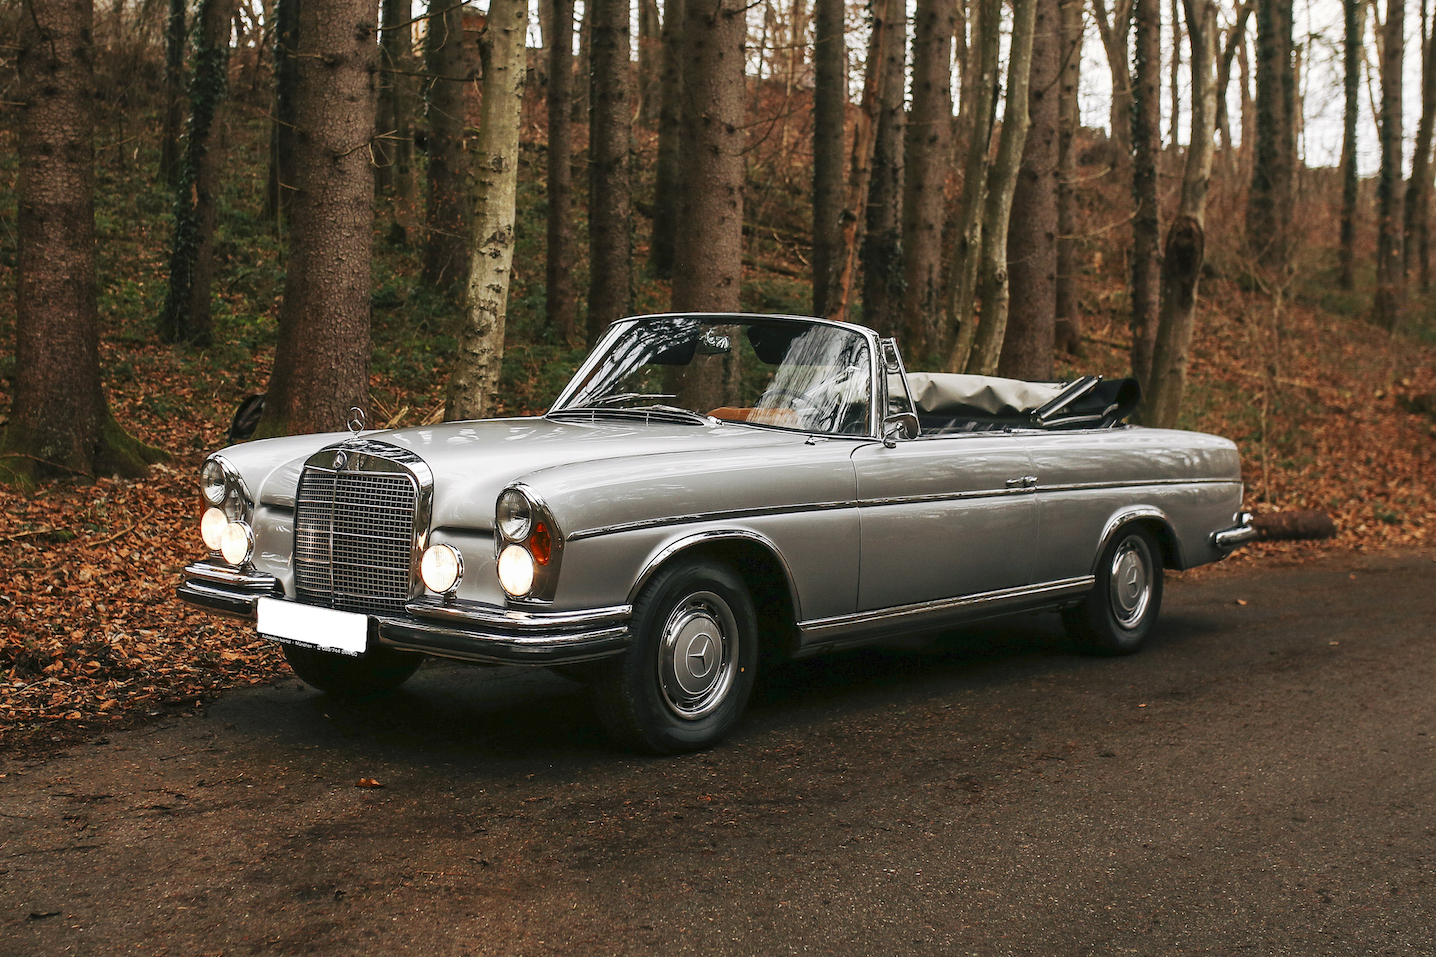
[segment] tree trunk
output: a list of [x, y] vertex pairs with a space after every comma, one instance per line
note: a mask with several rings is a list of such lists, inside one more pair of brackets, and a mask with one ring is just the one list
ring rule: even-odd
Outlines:
[[401, 244], [406, 243], [419, 222], [417, 188], [415, 176], [413, 122], [416, 99], [412, 74], [416, 72], [412, 47], [412, 0], [382, 0], [384, 28], [381, 34], [381, 75], [375, 147], [376, 172], [376, 194], [388, 202], [394, 225], [392, 238]]
[[1084, 33], [1083, 0], [1061, 0], [1062, 41], [1062, 69], [1059, 87], [1058, 118], [1057, 235], [1056, 249], [1057, 263], [1055, 344], [1060, 349], [1072, 354], [1081, 353], [1081, 320], [1079, 302], [1078, 261], [1075, 235], [1078, 191], [1075, 136], [1081, 125], [1079, 94], [1081, 53]]
[[476, 180], [473, 221], [475, 226], [465, 305], [465, 323], [460, 335], [455, 368], [448, 385], [447, 420], [485, 418], [497, 412], [513, 251], [523, 96], [526, 76], [525, 46], [528, 0], [491, 0], [486, 28], [480, 40], [484, 85], [480, 126], [474, 147]]
[[671, 279], [678, 233], [680, 163], [683, 123], [683, 48], [684, 0], [665, 0], [664, 5], [660, 112], [655, 177], [654, 218], [648, 262], [650, 271], [658, 278]]
[[190, 124], [176, 192], [169, 286], [160, 319], [159, 335], [162, 342], [208, 345], [212, 338], [211, 285], [214, 271], [213, 238], [216, 225], [222, 163], [222, 144], [213, 143], [212, 130], [226, 92], [229, 57], [230, 28], [235, 6], [233, 0], [201, 0], [199, 11], [199, 34], [194, 57], [190, 94]]
[[812, 312], [814, 316], [826, 316], [836, 295], [839, 265], [842, 250], [843, 156], [847, 95], [847, 72], [843, 0], [815, 0], [813, 176], [813, 237], [812, 252], [813, 286]]
[[139, 478], [162, 455], [124, 434], [111, 415], [102, 390], [99, 360], [94, 208], [94, 137], [96, 92], [94, 75], [93, 0], [29, 0], [14, 41], [18, 82], [18, 136], [16, 297], [14, 387], [9, 426], [0, 445], [0, 475], [25, 485], [57, 476], [117, 474]]
[[982, 320], [978, 326], [966, 372], [992, 376], [996, 371], [1007, 324], [1009, 289], [1006, 249], [1011, 208], [1028, 127], [1029, 80], [1031, 69], [1036, 0], [1015, 0], [1008, 73], [1006, 105], [996, 161], [990, 173], [983, 228], [983, 257], [981, 283]]
[[874, 146], [865, 216], [865, 232], [862, 247], [863, 283], [863, 322], [883, 335], [895, 335], [901, 324], [903, 265], [902, 227], [903, 215], [903, 146], [906, 118], [904, 104], [907, 22], [905, 0], [886, 0], [880, 8], [874, 4], [874, 16], [884, 18], [878, 64], [883, 74], [875, 126]]
[[639, 26], [637, 88], [637, 112], [639, 120], [645, 128], [655, 129], [660, 119], [662, 96], [663, 51], [662, 32], [658, 0], [638, 0], [638, 22]]
[[1394, 332], [1401, 326], [1405, 305], [1405, 278], [1402, 257], [1402, 224], [1400, 196], [1403, 166], [1402, 150], [1403, 146], [1402, 75], [1404, 56], [1404, 0], [1388, 0], [1381, 63], [1381, 109], [1380, 126], [1381, 157], [1377, 183], [1377, 242], [1376, 285], [1373, 303], [1373, 314], [1378, 324]]
[[547, 154], [547, 195], [546, 306], [548, 321], [564, 342], [574, 339], [576, 318], [572, 214], [572, 144], [571, 103], [573, 75], [572, 49], [574, 0], [554, 0], [549, 35], [549, 74], [547, 94], [548, 141]]
[[946, 308], [947, 336], [952, 345], [944, 369], [949, 372], [963, 372], [969, 360], [977, 326], [976, 302], [983, 250], [983, 214], [986, 204], [989, 177], [988, 160], [994, 117], [1001, 34], [1000, 29], [1001, 0], [977, 0], [972, 20], [974, 41], [978, 48], [978, 69], [968, 72], [974, 87], [971, 103], [970, 136], [965, 157], [959, 220], [954, 231]]
[[467, 111], [466, 88], [473, 78], [473, 61], [464, 38], [463, 7], [446, 0], [431, 0], [426, 46], [428, 81], [427, 101], [428, 199], [426, 213], [426, 238], [423, 263], [423, 282], [446, 289], [466, 279], [469, 262], [472, 205], [470, 195], [470, 161], [465, 146]]
[[1135, 0], [1136, 39], [1134, 87], [1135, 107], [1133, 118], [1133, 193], [1134, 201], [1132, 271], [1131, 361], [1133, 373], [1145, 391], [1148, 385], [1158, 320], [1161, 263], [1158, 182], [1158, 164], [1160, 156], [1160, 88], [1161, 69], [1160, 46], [1160, 0]]
[[951, 153], [950, 136], [952, 127], [951, 50], [955, 19], [955, 0], [919, 0], [916, 13], [913, 58], [912, 104], [905, 141], [902, 236], [904, 293], [903, 308], [904, 351], [915, 361], [921, 361], [940, 346], [940, 325], [942, 314], [942, 233], [946, 210], [945, 189]]
[[1114, 163], [1125, 166], [1132, 149], [1132, 122], [1133, 98], [1129, 51], [1132, 22], [1133, 0], [1115, 0], [1109, 17], [1105, 0], [1093, 0], [1095, 19], [1108, 61], [1112, 91], [1109, 120], [1113, 143]]
[[1432, 31], [1432, 36], [1422, 44], [1422, 108], [1414, 144], [1410, 178], [1405, 191], [1403, 228], [1404, 242], [1404, 268], [1408, 277], [1415, 268], [1419, 250], [1420, 226], [1424, 220], [1422, 214], [1428, 210], [1427, 198], [1431, 189], [1431, 159], [1433, 124], [1436, 119], [1436, 31]]
[[875, 13], [869, 33], [864, 70], [864, 87], [853, 138], [846, 198], [842, 213], [842, 259], [835, 284], [836, 291], [823, 315], [836, 320], [847, 320], [856, 276], [866, 210], [868, 206], [877, 126], [886, 75], [882, 53], [886, 43], [885, 35], [891, 26], [881, 11], [898, 0], [874, 0]]
[[746, 4], [739, 0], [723, 0], [719, 3], [688, 3], [684, 25], [683, 64], [684, 109], [682, 119], [684, 151], [680, 171], [680, 207], [672, 289], [672, 310], [732, 312], [739, 310], [742, 267], [744, 80], [743, 48]]
[[1163, 264], [1160, 317], [1149, 389], [1144, 396], [1141, 418], [1146, 425], [1162, 428], [1176, 428], [1184, 391], [1194, 319], [1197, 290], [1204, 256], [1204, 216], [1215, 141], [1216, 88], [1212, 76], [1213, 46], [1217, 36], [1216, 7], [1210, 0], [1184, 0], [1191, 51], [1192, 96], [1191, 132], [1179, 212], [1168, 233]]
[[370, 360], [370, 271], [373, 218], [373, 170], [368, 147], [373, 134], [376, 111], [378, 56], [376, 6], [359, 0], [303, 0], [297, 52], [295, 191], [291, 204], [289, 257], [276, 353], [263, 416], [255, 437], [327, 431], [345, 427], [351, 406], [367, 410]]
[[1226, 158], [1226, 169], [1234, 181], [1238, 174], [1237, 151], [1233, 141], [1228, 114], [1227, 99], [1233, 61], [1238, 50], [1244, 47], [1246, 32], [1246, 25], [1255, 0], [1242, 0], [1235, 13], [1235, 20], [1228, 30], [1219, 57], [1216, 72], [1215, 92], [1217, 105], [1216, 130], [1221, 136]]
[[1248, 243], [1257, 261], [1268, 268], [1286, 269], [1290, 261], [1295, 169], [1295, 146], [1293, 116], [1295, 83], [1293, 77], [1292, 0], [1257, 0], [1256, 128], [1255, 156], [1247, 213]]
[[1058, 211], [1057, 206], [1059, 146], [1058, 135], [1060, 84], [1063, 48], [1060, 0], [1036, 0], [1028, 97], [1029, 128], [1024, 143], [1007, 240], [1007, 255], [1010, 280], [1009, 316], [998, 363], [998, 374], [1014, 378], [1048, 381], [1052, 376], [1056, 313]]
[[291, 202], [295, 190], [296, 120], [295, 104], [299, 65], [295, 55], [298, 48], [300, 24], [299, 19], [301, 0], [275, 0], [274, 63], [275, 87], [274, 118], [271, 124], [270, 159], [266, 192], [265, 215], [280, 224], [287, 219]]
[[181, 131], [183, 123], [184, 91], [184, 58], [186, 43], [186, 0], [170, 0], [166, 32], [166, 58], [164, 76], [164, 122], [162, 134], [160, 173], [165, 182], [173, 186], [178, 180], [181, 157]]
[[588, 15], [592, 18], [589, 145], [590, 196], [589, 201], [590, 275], [588, 306], [588, 339], [594, 343], [610, 323], [629, 314], [631, 261], [630, 154], [632, 112], [630, 102], [630, 5], [628, 0], [589, 0]]

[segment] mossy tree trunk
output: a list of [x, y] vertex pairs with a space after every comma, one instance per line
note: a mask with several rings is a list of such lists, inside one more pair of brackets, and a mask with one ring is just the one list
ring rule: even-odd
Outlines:
[[589, 212], [590, 274], [588, 304], [588, 342], [595, 342], [609, 324], [631, 311], [631, 142], [632, 138], [630, 0], [590, 0], [589, 15], [592, 19], [589, 139]]
[[878, 99], [862, 249], [863, 284], [862, 285], [863, 322], [885, 336], [898, 334], [902, 318], [904, 254], [902, 240], [904, 163], [903, 147], [906, 121], [904, 105], [907, 23], [905, 0], [887, 0], [882, 5], [874, 4], [873, 15], [883, 19], [877, 66], [882, 75]]
[[447, 288], [465, 280], [469, 264], [472, 203], [470, 192], [470, 158], [464, 145], [468, 111], [466, 90], [474, 77], [474, 61], [465, 38], [464, 7], [447, 0], [431, 0], [426, 42], [427, 87], [427, 181], [426, 234], [423, 262], [423, 277], [425, 284]]
[[683, 25], [685, 21], [685, 0], [665, 0], [662, 27], [662, 55], [660, 77], [660, 101], [655, 179], [654, 216], [647, 267], [654, 276], [663, 279], [672, 278], [674, 257], [678, 233], [680, 162], [682, 137], [683, 85]]
[[551, 22], [548, 33], [548, 85], [546, 95], [548, 134], [546, 177], [547, 188], [546, 307], [548, 321], [563, 341], [570, 341], [575, 335], [576, 311], [573, 244], [572, 134], [571, 107], [573, 76], [573, 58], [572, 51], [574, 0], [554, 0], [551, 4]]
[[1403, 163], [1403, 111], [1402, 107], [1404, 51], [1404, 0], [1388, 0], [1381, 61], [1381, 78], [1380, 133], [1381, 155], [1377, 181], [1377, 236], [1376, 285], [1372, 312], [1378, 324], [1394, 332], [1401, 326], [1405, 308], [1406, 282], [1403, 261], [1403, 228], [1401, 202]]
[[164, 455], [136, 441], [121, 430], [111, 415], [102, 390], [99, 358], [94, 203], [94, 137], [96, 98], [93, 40], [93, 0], [28, 0], [16, 39], [19, 104], [18, 124], [16, 337], [14, 391], [8, 428], [0, 442], [0, 477], [25, 485], [51, 477], [114, 474], [137, 478]]
[[1158, 320], [1161, 263], [1158, 168], [1161, 149], [1160, 122], [1161, 59], [1160, 55], [1161, 9], [1159, 0], [1135, 0], [1134, 11], [1136, 26], [1135, 49], [1132, 182], [1134, 207], [1131, 272], [1131, 370], [1145, 391], [1148, 385]]

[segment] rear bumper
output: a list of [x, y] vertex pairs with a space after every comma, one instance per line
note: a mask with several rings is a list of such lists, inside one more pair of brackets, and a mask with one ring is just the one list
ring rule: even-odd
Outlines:
[[[630, 605], [566, 612], [528, 611], [467, 602], [446, 602], [436, 599], [421, 599], [407, 603], [403, 617], [370, 617], [369, 641], [387, 647], [477, 663], [547, 665], [586, 662], [618, 654], [628, 648]], [[177, 590], [178, 597], [199, 607], [233, 617], [254, 621], [259, 597], [285, 598], [280, 582], [272, 576], [203, 563], [189, 565]]]
[[1213, 546], [1224, 552], [1228, 552], [1257, 538], [1258, 532], [1253, 523], [1252, 515], [1246, 511], [1237, 515], [1237, 524], [1230, 528], [1217, 531], [1212, 534], [1211, 539]]

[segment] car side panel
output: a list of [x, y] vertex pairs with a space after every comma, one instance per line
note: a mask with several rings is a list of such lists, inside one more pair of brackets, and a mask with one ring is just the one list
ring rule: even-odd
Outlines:
[[1134, 428], [1045, 433], [1021, 433], [1021, 439], [1031, 451], [1037, 480], [1038, 526], [1035, 571], [1038, 580], [1056, 580], [1091, 573], [1103, 537], [1124, 514], [1142, 514], [1161, 519], [1175, 534], [1180, 566], [1189, 567], [1221, 557], [1209, 542], [1212, 532], [1230, 526], [1241, 503], [1239, 461], [1234, 445], [1225, 439], [1198, 433]]

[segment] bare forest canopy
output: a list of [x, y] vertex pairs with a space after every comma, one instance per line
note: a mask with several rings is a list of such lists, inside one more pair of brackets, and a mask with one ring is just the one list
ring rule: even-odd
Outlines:
[[[339, 427], [354, 404], [378, 427], [543, 411], [603, 325], [624, 314], [682, 309], [824, 315], [864, 322], [901, 341], [909, 369], [973, 371], [1042, 379], [1135, 374], [1145, 386], [1142, 422], [1219, 432], [1240, 444], [1250, 506], [1260, 513], [1309, 509], [1330, 514], [1345, 548], [1424, 544], [1436, 518], [1430, 471], [1436, 443], [1436, 334], [1429, 261], [1432, 124], [1436, 93], [1431, 11], [1423, 4], [1348, 2], [1334, 34], [1302, 35], [1290, 1], [982, 0], [736, 2], [493, 0], [491, 5], [337, 0], [13, 0], [0, 14], [0, 431], [0, 624], [0, 724], [12, 730], [186, 704], [226, 684], [270, 675], [274, 656], [238, 631], [191, 615], [170, 599], [176, 571], [195, 554], [193, 474], [246, 395], [269, 393], [261, 434]], [[1343, 120], [1344, 156], [1380, 154], [1378, 172], [1307, 167], [1302, 149], [1317, 112]], [[1277, 542], [1254, 549], [1255, 558], [1319, 546]], [[1340, 85], [1312, 87], [1317, 58]]]

